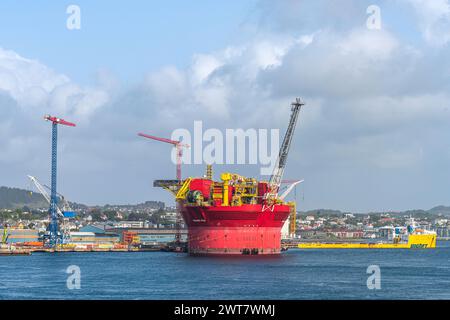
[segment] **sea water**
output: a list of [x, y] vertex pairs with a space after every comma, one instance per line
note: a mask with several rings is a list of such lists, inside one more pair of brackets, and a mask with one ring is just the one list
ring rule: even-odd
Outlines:
[[[275, 257], [253, 256], [221, 257], [192, 257], [186, 254], [159, 252], [148, 252], [46, 253], [35, 253], [30, 256], [0, 256], [0, 299], [228, 299], [450, 299], [450, 242], [438, 242], [437, 249], [291, 249]], [[368, 271], [369, 266], [379, 266], [380, 289], [368, 285], [368, 278], [374, 275]]]

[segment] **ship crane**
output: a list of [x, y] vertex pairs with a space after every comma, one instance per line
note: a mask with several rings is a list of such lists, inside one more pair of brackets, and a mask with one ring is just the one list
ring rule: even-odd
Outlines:
[[304, 179], [296, 181], [295, 181], [288, 186], [281, 196], [279, 196], [280, 201], [281, 200], [284, 200], [295, 187], [299, 184], [305, 181], [304, 180]]
[[263, 206], [262, 211], [269, 209], [273, 212], [273, 207], [276, 202], [278, 198], [278, 193], [286, 165], [288, 155], [295, 129], [298, 117], [300, 110], [304, 103], [299, 97], [295, 101], [291, 103], [291, 114], [289, 124], [280, 149], [276, 165], [269, 181], [268, 190], [264, 197], [265, 201]]
[[[191, 145], [184, 144], [180, 141], [173, 140], [165, 138], [158, 137], [142, 133], [138, 133], [139, 136], [171, 144], [175, 147], [176, 155], [176, 174], [177, 184], [179, 188], [182, 182], [181, 167], [182, 158], [183, 154], [183, 148], [189, 148]], [[176, 225], [176, 229], [175, 242], [178, 246], [181, 242], [181, 224], [182, 220], [178, 200], [177, 202]]]

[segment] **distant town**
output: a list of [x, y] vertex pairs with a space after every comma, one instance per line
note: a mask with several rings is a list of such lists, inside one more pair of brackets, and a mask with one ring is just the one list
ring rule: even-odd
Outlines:
[[353, 213], [330, 210], [314, 210], [306, 212], [298, 212], [296, 222], [297, 228], [296, 237], [303, 239], [369, 239], [382, 238], [386, 237], [388, 230], [395, 226], [406, 226], [412, 217], [422, 229], [436, 231], [439, 239], [445, 240], [449, 238], [450, 232], [450, 207], [439, 206], [428, 210], [411, 210], [400, 212]]
[[[354, 239], [373, 239], [385, 237], [388, 227], [406, 225], [411, 217], [424, 229], [437, 231], [438, 239], [448, 240], [450, 236], [450, 207], [438, 206], [429, 210], [412, 210], [400, 212], [388, 212], [354, 213], [323, 209], [307, 211], [298, 211], [296, 218], [296, 232], [294, 238], [306, 240]], [[90, 206], [69, 202], [71, 209], [76, 212], [76, 216], [66, 221], [65, 227], [69, 232], [90, 231], [101, 232], [123, 230], [140, 230], [140, 234], [144, 235], [147, 229], [149, 234], [164, 234], [167, 241], [173, 236], [176, 223], [176, 208], [169, 206], [160, 201], [148, 201], [140, 204]], [[46, 230], [48, 223], [48, 206], [40, 194], [20, 189], [0, 187], [0, 223], [3, 228], [8, 227], [19, 229], [31, 229], [42, 233]], [[284, 238], [289, 237], [285, 233]]]

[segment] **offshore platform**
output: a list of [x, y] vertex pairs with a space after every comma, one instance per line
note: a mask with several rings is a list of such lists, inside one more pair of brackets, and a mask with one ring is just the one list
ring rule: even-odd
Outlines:
[[[289, 122], [278, 156], [277, 162], [269, 181], [260, 181], [233, 173], [222, 173], [219, 181], [214, 181], [212, 167], [208, 165], [205, 177], [197, 178], [192, 177], [182, 180], [180, 167], [181, 161], [177, 161], [177, 180], [154, 180], [154, 186], [164, 188], [174, 195], [179, 213], [183, 218], [188, 228], [188, 250], [191, 255], [240, 254], [244, 255], [279, 254], [281, 250], [281, 229], [290, 215], [295, 223], [296, 207], [295, 202], [285, 202], [284, 197], [288, 194], [279, 195], [280, 188], [299, 113], [304, 103], [299, 97], [291, 105], [291, 114]], [[176, 141], [140, 134], [145, 137], [170, 143], [177, 147], [177, 154], [181, 160], [181, 147], [188, 147]]]

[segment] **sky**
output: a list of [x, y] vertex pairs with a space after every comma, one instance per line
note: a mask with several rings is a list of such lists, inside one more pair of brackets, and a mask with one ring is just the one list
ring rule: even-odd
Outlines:
[[[59, 128], [58, 191], [71, 201], [89, 204], [121, 204], [157, 200], [173, 203], [170, 194], [152, 186], [152, 180], [175, 178], [170, 146], [138, 137], [138, 131], [169, 138], [176, 129], [193, 130], [194, 121], [202, 121], [204, 129], [278, 129], [282, 138], [289, 119], [289, 104], [299, 95], [306, 103], [300, 114], [285, 174], [285, 179], [305, 179], [295, 192], [299, 210], [327, 208], [358, 212], [425, 209], [438, 205], [450, 205], [450, 5], [448, 0], [350, 0], [336, 1], [316, 0], [180, 1], [4, 1], [0, 2], [0, 185], [24, 188], [32, 187], [26, 176], [30, 173], [47, 185], [50, 178], [50, 125], [42, 119], [46, 113], [77, 123], [77, 128]], [[215, 177], [226, 170], [261, 178], [259, 164], [214, 164]], [[68, 5], [77, 5], [80, 10], [80, 29], [67, 29]], [[203, 176], [206, 164], [184, 164], [182, 176]], [[373, 20], [380, 21], [379, 28], [370, 24]]]

